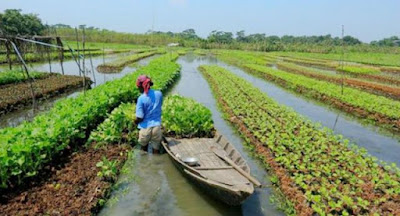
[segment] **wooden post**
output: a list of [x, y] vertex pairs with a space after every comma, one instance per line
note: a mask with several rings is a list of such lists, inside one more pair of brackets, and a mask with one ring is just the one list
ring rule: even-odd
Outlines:
[[93, 76], [95, 87], [96, 85], [96, 79], [94, 67], [93, 65], [91, 52], [89, 51], [90, 60], [91, 66], [91, 70], [93, 74]]
[[7, 55], [7, 60], [9, 65], [9, 69], [12, 70], [12, 61], [10, 56], [11, 52], [10, 45], [9, 47], [10, 43], [9, 45], [10, 42], [9, 41], [5, 41], [5, 44], [7, 52], [6, 57]]
[[86, 85], [86, 76], [85, 71], [86, 73], [85, 62], [85, 30], [83, 25], [82, 30], [82, 47], [83, 51], [82, 49], [83, 55], [82, 53], [83, 58], [82, 61], [83, 75], [83, 79], [84, 93], [85, 95]]
[[[76, 27], [75, 28], [75, 32], [77, 47], [77, 52], [78, 56], [77, 61], [78, 59], [78, 63], [80, 66], [80, 59], [79, 46], [78, 31]], [[81, 77], [81, 70], [79, 70], [79, 74]]]
[[63, 52], [64, 54], [64, 50], [63, 46], [64, 47], [62, 42], [60, 38], [60, 37], [57, 36], [56, 39], [57, 44], [60, 48], [59, 49], [59, 54], [60, 64], [63, 76], [65, 74], [64, 71], [63, 64], [64, 56]]
[[[102, 46], [103, 50], [102, 54], [103, 58], [103, 64], [105, 64], [105, 49], [104, 51], [105, 47], [105, 42], [103, 42], [103, 48]], [[102, 34], [103, 32], [103, 40], [105, 38], [104, 35], [105, 35], [104, 32], [104, 28]]]
[[29, 81], [30, 89], [31, 91], [32, 101], [33, 110], [35, 113], [36, 109], [36, 101], [33, 84], [34, 82], [34, 80], [29, 74], [27, 66], [23, 58], [16, 45], [11, 40], [10, 43], [12, 46], [17, 56], [21, 62], [24, 70]]
[[52, 73], [51, 58], [50, 52], [50, 48], [49, 47], [45, 47], [47, 54], [47, 55], [49, 66], [50, 73]]
[[82, 26], [82, 50], [83, 48], [82, 53], [83, 58], [82, 63], [83, 70], [85, 71], [85, 38], [86, 40], [85, 35], [85, 26]]

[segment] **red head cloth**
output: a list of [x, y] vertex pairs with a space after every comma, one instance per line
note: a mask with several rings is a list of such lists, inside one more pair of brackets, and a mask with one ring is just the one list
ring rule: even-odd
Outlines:
[[143, 88], [146, 95], [147, 95], [151, 85], [152, 85], [152, 82], [150, 78], [145, 75], [140, 75], [137, 80], [136, 82], [136, 86], [138, 87], [142, 87]]

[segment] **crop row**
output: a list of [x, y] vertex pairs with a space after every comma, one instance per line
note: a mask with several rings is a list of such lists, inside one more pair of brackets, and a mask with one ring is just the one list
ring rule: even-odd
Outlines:
[[[395, 165], [389, 166], [381, 166], [374, 157], [369, 156], [366, 151], [348, 143], [348, 141], [339, 136], [335, 136], [329, 129], [322, 129], [290, 109], [279, 104], [243, 79], [218, 66], [201, 66], [201, 70], [209, 82], [221, 108], [225, 112], [227, 120], [231, 121], [237, 128], [248, 144], [253, 147], [258, 154], [266, 162], [267, 166], [276, 176], [272, 181], [278, 184], [281, 191], [293, 204], [297, 214], [302, 215], [348, 215], [375, 214], [386, 215], [391, 214], [396, 215], [400, 213], [400, 171]], [[290, 213], [290, 209], [285, 209]]]
[[282, 70], [287, 72], [291, 72], [320, 80], [322, 80], [339, 84], [343, 83], [345, 85], [365, 90], [371, 93], [391, 97], [395, 99], [400, 99], [400, 88], [390, 86], [376, 83], [370, 82], [349, 77], [345, 77], [337, 75], [333, 75], [325, 74], [314, 68], [305, 67], [294, 64], [288, 63], [281, 62], [277, 63], [277, 67]]
[[366, 117], [378, 123], [388, 124], [394, 131], [399, 131], [400, 127], [400, 102], [382, 96], [378, 96], [355, 89], [347, 87], [343, 87], [343, 95], [341, 86], [329, 82], [321, 81], [294, 74], [257, 65], [251, 64], [242, 66], [248, 71], [269, 80], [275, 81], [286, 88], [306, 94], [308, 96], [331, 104], [350, 113], [355, 114], [362, 117]]
[[[325, 69], [333, 70], [337, 73], [343, 73], [341, 72], [336, 72], [337, 68], [341, 68], [337, 62], [326, 60], [306, 58], [292, 57], [293, 53], [286, 53], [282, 54], [276, 53], [258, 53], [242, 51], [232, 51], [220, 50], [215, 52], [215, 54], [220, 55], [223, 59], [229, 63], [236, 65], [241, 65], [245, 63], [247, 64], [272, 65], [276, 64], [279, 60], [283, 60], [290, 63], [312, 67], [324, 68]], [[343, 72], [347, 75], [353, 78], [367, 80], [387, 84], [400, 85], [400, 79], [390, 76], [383, 74], [357, 73]], [[368, 68], [373, 68], [370, 66], [362, 66]], [[354, 66], [346, 65], [349, 67], [353, 67]], [[376, 71], [376, 67], [372, 69]], [[357, 69], [360, 67], [356, 67], [356, 71]]]
[[[27, 62], [33, 62], [48, 61], [48, 56], [46, 53], [42, 54], [32, 53], [25, 53], [23, 57], [26, 63]], [[129, 49], [121, 49], [117, 50], [105, 50], [104, 53], [105, 55], [111, 54], [122, 53], [132, 51]], [[58, 52], [51, 52], [50, 55], [50, 59], [55, 61], [59, 60], [60, 57]], [[8, 62], [7, 57], [4, 53], [3, 55], [0, 55], [0, 64], [5, 64]], [[103, 50], [95, 50], [97, 51], [92, 51], [91, 50], [90, 55], [94, 56], [98, 56], [103, 54]], [[20, 63], [20, 62], [16, 55], [10, 55], [10, 60], [14, 63]], [[71, 53], [72, 52], [64, 52], [64, 59], [72, 59], [73, 57]], [[88, 53], [90, 52], [85, 52], [86, 55], [90, 54]], [[74, 54], [77, 55], [77, 53]]]
[[[398, 101], [364, 92], [360, 90], [347, 87], [343, 87], [343, 95], [341, 86], [329, 82], [321, 81], [295, 74], [273, 69], [262, 65], [252, 64], [247, 64], [245, 60], [240, 56], [221, 55], [222, 59], [235, 64], [243, 68], [248, 72], [277, 83], [284, 87], [301, 93], [305, 93], [305, 95], [330, 104], [338, 108], [361, 117], [371, 119], [377, 123], [389, 126], [391, 130], [398, 131], [400, 130], [400, 102]], [[246, 56], [246, 54], [242, 54], [242, 56]]]
[[381, 73], [380, 69], [378, 68], [367, 66], [348, 65], [347, 65], [342, 65], [344, 66], [340, 66], [336, 67], [336, 70], [342, 72], [356, 74], [377, 74]]
[[[163, 103], [163, 107], [162, 122], [163, 132], [165, 136], [176, 137], [180, 138], [184, 137], [188, 138], [193, 137], [213, 137], [214, 129], [211, 111], [194, 100], [177, 95], [167, 96]], [[135, 123], [134, 125], [135, 113], [135, 109], [136, 105], [133, 103], [124, 103], [115, 109], [114, 109], [106, 120], [98, 126], [96, 130], [92, 131], [88, 141], [88, 143], [94, 142], [98, 145], [103, 145], [113, 143], [118, 143], [124, 140], [130, 143], [136, 144], [138, 132]]]
[[313, 66], [330, 69], [336, 69], [339, 65], [338, 63], [334, 62], [326, 61], [322, 61], [310, 59], [297, 58], [291, 57], [283, 57], [282, 60], [293, 63], [308, 66]]
[[381, 74], [378, 68], [369, 66], [358, 66], [352, 65], [346, 64], [348, 65], [340, 66], [337, 62], [336, 64], [330, 63], [327, 64], [323, 63], [311, 63], [307, 60], [308, 64], [307, 62], [306, 64], [304, 60], [295, 59], [297, 60], [287, 58], [283, 59], [288, 62], [290, 62], [301, 65], [312, 66], [316, 66], [321, 68], [330, 69], [345, 73], [346, 74], [358, 79], [363, 79], [384, 83], [396, 85], [400, 85], [400, 80], [395, 78], [394, 77], [385, 75], [386, 74]]
[[[380, 67], [384, 67], [389, 66], [389, 67], [398, 68], [400, 67], [400, 63], [398, 58], [398, 54], [381, 53], [363, 52], [346, 52], [344, 56], [345, 61], [353, 62]], [[344, 57], [341, 53], [311, 53], [301, 52], [303, 53], [297, 52], [277, 52], [272, 54], [294, 57], [299, 58], [303, 58], [323, 60], [338, 61]]]
[[392, 84], [396, 85], [400, 85], [400, 80], [388, 75], [381, 73], [381, 71], [388, 71], [387, 68], [391, 68], [392, 72], [397, 70], [396, 67], [386, 67], [380, 67], [363, 65], [359, 65], [352, 63], [346, 63], [343, 67], [337, 62], [321, 62], [317, 60], [289, 57], [284, 57], [283, 59], [284, 61], [296, 64], [308, 66], [334, 70], [340, 72], [350, 75], [355, 78], [365, 79], [378, 82]]
[[154, 51], [150, 52], [143, 52], [136, 54], [123, 57], [117, 59], [117, 60], [103, 64], [99, 65], [96, 69], [100, 72], [107, 73], [113, 73], [120, 72], [125, 66], [142, 59], [156, 54], [158, 52], [152, 52]]
[[[9, 71], [4, 71], [0, 72], [0, 85], [3, 85], [15, 83], [26, 81], [28, 78], [25, 73], [21, 72], [23, 71], [11, 70], [7, 70]], [[34, 79], [42, 79], [47, 77], [51, 75], [50, 73], [34, 72], [29, 72], [30, 77]]]
[[380, 74], [381, 72], [380, 68], [378, 67], [364, 65], [352, 63], [350, 62], [344, 62], [343, 66], [340, 65], [339, 62], [333, 61], [322, 60], [316, 59], [304, 58], [288, 57], [284, 57], [283, 60], [285, 61], [308, 66], [313, 66], [331, 69], [334, 69], [341, 72], [352, 74]]
[[[67, 91], [71, 89], [76, 88], [83, 87], [83, 82], [82, 77], [77, 76], [61, 75], [55, 75], [49, 76], [44, 79], [39, 79], [32, 83], [33, 92], [36, 100], [37, 99], [47, 98]], [[26, 82], [20, 83], [7, 85], [0, 89], [0, 114], [6, 113], [16, 109], [19, 107], [32, 102], [32, 97], [31, 84]], [[90, 79], [86, 77], [86, 82], [87, 86], [90, 86]]]
[[138, 97], [140, 93], [135, 86], [135, 80], [139, 74], [147, 74], [154, 80], [154, 88], [158, 89], [165, 90], [172, 84], [175, 78], [179, 76], [179, 65], [174, 62], [178, 54], [171, 54], [169, 55], [164, 55], [152, 61], [145, 67], [143, 67], [134, 73], [127, 75], [120, 79], [108, 82], [74, 98], [70, 98], [64, 99], [56, 103], [52, 109], [46, 113], [35, 117], [31, 122], [26, 122], [17, 127], [0, 130], [0, 186], [4, 188], [20, 183], [23, 179], [37, 175], [39, 170], [46, 164], [59, 155], [67, 148], [77, 146], [88, 138], [90, 131], [106, 117], [107, 113], [120, 104], [119, 103], [132, 101]]

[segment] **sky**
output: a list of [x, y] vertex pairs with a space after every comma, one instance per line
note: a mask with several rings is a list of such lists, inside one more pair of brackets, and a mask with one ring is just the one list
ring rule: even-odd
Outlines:
[[0, 11], [7, 9], [21, 9], [25, 13], [37, 13], [44, 23], [53, 24], [61, 23], [76, 26], [83, 24], [122, 32], [143, 33], [149, 30], [180, 32], [189, 28], [195, 29], [197, 34], [202, 37], [207, 37], [210, 32], [214, 30], [227, 31], [235, 33], [241, 30], [245, 30], [246, 35], [254, 33], [264, 33], [268, 35], [293, 35], [297, 36], [308, 35], [324, 35], [341, 36], [341, 26], [344, 25], [346, 35], [351, 35], [365, 42], [376, 40], [395, 35], [400, 36], [400, 0], [252, 0], [120, 0], [0, 0]]

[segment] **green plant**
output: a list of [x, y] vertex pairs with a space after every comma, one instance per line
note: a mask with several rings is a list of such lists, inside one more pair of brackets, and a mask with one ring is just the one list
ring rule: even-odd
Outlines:
[[97, 174], [97, 176], [107, 181], [113, 182], [117, 179], [119, 161], [117, 160], [111, 160], [113, 161], [108, 160], [105, 156], [104, 158], [103, 156], [102, 161], [98, 162], [96, 165], [97, 168], [100, 168], [100, 170]]
[[380, 69], [378, 68], [373, 67], [369, 66], [362, 66], [350, 65], [346, 65], [342, 67], [340, 66], [337, 67], [336, 70], [348, 73], [365, 74], [377, 74], [381, 73]]
[[[294, 205], [297, 213], [326, 215], [333, 214], [369, 214], [378, 213], [382, 215], [397, 214], [398, 210], [393, 209], [389, 210], [383, 207], [389, 200], [396, 206], [400, 204], [397, 198], [400, 190], [400, 170], [396, 165], [389, 166], [373, 157], [367, 154], [365, 150], [349, 143], [349, 141], [340, 136], [335, 135], [328, 128], [322, 128], [288, 108], [279, 104], [243, 79], [218, 66], [201, 66], [200, 69], [209, 82], [221, 108], [227, 114], [226, 118], [236, 126], [245, 140], [261, 149], [258, 154], [268, 157], [268, 163], [277, 177], [272, 179]], [[300, 198], [305, 196], [306, 208]], [[264, 153], [270, 151], [271, 155]]]
[[167, 54], [159, 57], [153, 60], [146, 66], [141, 68], [134, 73], [129, 74], [120, 79], [105, 83], [74, 98], [69, 98], [61, 100], [54, 105], [52, 109], [47, 112], [37, 116], [30, 122], [26, 122], [15, 128], [6, 128], [0, 130], [0, 188], [7, 188], [10, 184], [17, 185], [27, 178], [37, 175], [40, 170], [49, 162], [67, 148], [84, 143], [88, 137], [90, 131], [96, 127], [107, 115], [106, 114], [123, 102], [127, 102], [132, 101], [140, 95], [138, 89], [134, 87], [135, 80], [141, 74], [146, 74], [152, 77], [155, 83], [154, 88], [164, 91], [171, 85], [179, 74], [179, 65], [175, 63], [175, 59], [179, 56], [176, 54]]
[[[400, 102], [395, 100], [368, 93], [361, 90], [348, 87], [344, 87], [343, 90], [344, 94], [342, 94], [342, 87], [336, 84], [324, 81], [317, 80], [300, 75], [274, 69], [261, 64], [255, 64], [254, 61], [247, 61], [251, 56], [244, 52], [240, 52], [231, 55], [227, 52], [220, 52], [219, 57], [223, 60], [241, 67], [250, 73], [265, 79], [273, 81], [281, 85], [286, 88], [303, 93], [306, 96], [311, 97], [324, 102], [326, 101], [335, 105], [339, 108], [351, 112], [351, 113], [364, 118], [368, 118], [379, 124], [383, 124], [384, 126], [388, 126], [397, 131], [400, 129]], [[339, 101], [342, 105], [337, 105]], [[347, 107], [351, 107], [353, 109], [348, 109]]]
[[[121, 141], [125, 140], [130, 143], [136, 143], [136, 137], [132, 137], [132, 133], [136, 130], [136, 125], [134, 124], [135, 114], [135, 104], [127, 103], [123, 103], [113, 110], [108, 116], [108, 118], [99, 125], [96, 130], [92, 131], [89, 138], [87, 143], [96, 142], [96, 146], [100, 147], [107, 144], [122, 142]], [[124, 138], [124, 132], [129, 134]]]
[[104, 72], [120, 72], [125, 66], [144, 58], [160, 53], [160, 51], [154, 52], [155, 51], [150, 51], [148, 52], [138, 53], [136, 54], [123, 57], [120, 58], [114, 61], [99, 65], [97, 68], [99, 71]]
[[[6, 70], [8, 71], [4, 71], [0, 72], [0, 85], [22, 82], [28, 80], [28, 78], [24, 72], [23, 71], [11, 70]], [[40, 72], [32, 71], [34, 72], [29, 72], [30, 77], [34, 79], [43, 79], [52, 75], [53, 74]]]
[[[163, 103], [162, 125], [164, 129], [164, 135], [178, 137], [213, 137], [214, 131], [212, 116], [211, 112], [205, 107], [192, 99], [187, 98], [177, 95], [167, 96]], [[127, 141], [128, 143], [137, 144], [137, 140], [138, 134], [137, 125], [134, 124], [135, 114], [135, 104], [127, 103], [128, 104], [123, 103], [120, 106], [113, 110], [106, 120], [98, 126], [96, 130], [92, 131], [87, 143], [95, 142], [98, 147], [107, 144], [118, 143], [122, 141]]]
[[179, 137], [213, 137], [213, 133], [214, 129], [211, 112], [207, 108], [191, 99], [185, 98], [181, 96], [177, 95], [167, 97], [163, 104], [162, 124], [165, 130], [165, 134], [170, 136]]

